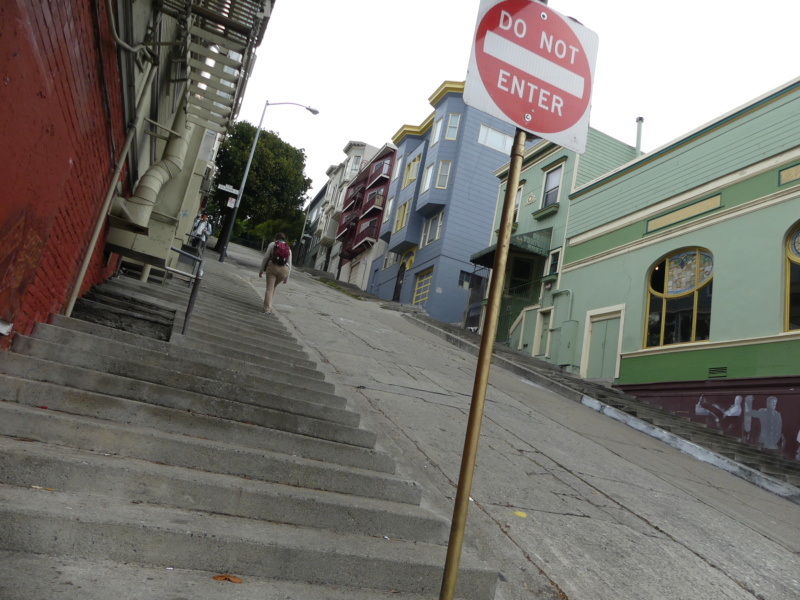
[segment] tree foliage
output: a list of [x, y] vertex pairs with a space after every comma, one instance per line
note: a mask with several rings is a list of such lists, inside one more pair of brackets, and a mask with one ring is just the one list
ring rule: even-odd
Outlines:
[[[240, 224], [243, 232], [253, 232], [256, 227], [271, 221], [285, 223], [293, 228], [298, 220], [301, 228], [304, 217], [302, 210], [312, 181], [304, 174], [306, 158], [304, 150], [296, 148], [281, 140], [275, 133], [263, 130], [260, 134], [237, 215], [237, 230]], [[216, 163], [217, 169], [215, 181], [217, 185], [226, 184], [238, 189], [245, 170], [257, 128], [246, 121], [238, 121], [231, 127], [217, 154]], [[227, 223], [231, 210], [226, 207], [230, 193], [217, 191], [207, 206], [207, 211], [218, 222], [222, 219]]]

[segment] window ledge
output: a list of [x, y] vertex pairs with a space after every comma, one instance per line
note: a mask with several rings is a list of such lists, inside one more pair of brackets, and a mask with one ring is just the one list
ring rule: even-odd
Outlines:
[[559, 208], [559, 203], [555, 203], [532, 213], [533, 220], [540, 220], [548, 217], [558, 212]]
[[[513, 222], [511, 228], [511, 234], [515, 233], [518, 227], [518, 222]], [[499, 237], [500, 229], [496, 229], [498, 230], [495, 230], [495, 235]]]
[[558, 273], [552, 273], [554, 274], [549, 274], [543, 277], [542, 277], [541, 281], [542, 283], [553, 282], [557, 280], [558, 278]]

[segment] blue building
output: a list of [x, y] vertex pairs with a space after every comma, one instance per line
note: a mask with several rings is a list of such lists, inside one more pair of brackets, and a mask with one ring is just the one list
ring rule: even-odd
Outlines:
[[368, 291], [382, 298], [424, 307], [431, 317], [445, 322], [462, 323], [470, 287], [480, 287], [485, 279], [476, 274], [470, 256], [484, 247], [491, 234], [498, 189], [495, 171], [508, 161], [515, 128], [465, 104], [463, 100], [464, 82], [445, 81], [429, 99], [435, 111], [419, 126], [404, 126], [392, 137], [397, 150], [380, 232], [380, 257], [372, 263]]
[[306, 209], [306, 218], [301, 239], [293, 251], [294, 255], [293, 259], [296, 265], [311, 268], [315, 266], [317, 262], [317, 258], [320, 247], [317, 231], [322, 213], [322, 206], [323, 202], [327, 196], [328, 184], [327, 182], [311, 201]]

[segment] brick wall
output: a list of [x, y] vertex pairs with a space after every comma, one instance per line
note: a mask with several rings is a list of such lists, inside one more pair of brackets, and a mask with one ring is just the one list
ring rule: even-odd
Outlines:
[[[0, 167], [2, 186], [0, 201], [0, 319], [13, 323], [15, 332], [29, 333], [36, 321], [46, 321], [50, 313], [64, 311], [94, 229], [125, 135], [117, 54], [107, 23], [104, 2], [85, 0], [10, 0], [0, 3], [0, 138]], [[84, 282], [82, 292], [109, 276], [116, 267], [117, 258], [103, 255], [105, 230], [101, 235]], [[0, 338], [0, 348], [8, 345], [9, 337]]]

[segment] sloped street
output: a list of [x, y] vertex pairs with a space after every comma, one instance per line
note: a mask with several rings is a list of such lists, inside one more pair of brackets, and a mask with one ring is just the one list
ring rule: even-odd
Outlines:
[[[493, 366], [488, 393], [466, 541], [470, 548], [500, 572], [497, 599], [527, 598], [552, 591], [571, 600], [668, 599], [790, 599], [800, 596], [800, 507], [550, 391]], [[409, 321], [402, 313], [383, 309], [379, 303], [359, 301], [299, 274], [279, 290], [276, 307], [336, 386], [375, 427], [393, 441], [415, 479], [427, 481], [438, 493], [427, 497], [440, 511], [452, 511], [476, 359]], [[252, 267], [242, 273], [258, 287]], [[242, 255], [239, 263], [247, 268], [249, 259]]]
[[[277, 291], [274, 316], [260, 313], [259, 253], [232, 245], [225, 264], [209, 251], [201, 294], [186, 336], [180, 333], [188, 292], [179, 282], [150, 286], [125, 277], [103, 284], [81, 301], [84, 317], [102, 309], [120, 329], [56, 315], [0, 357], [0, 474], [0, 563], [6, 576], [0, 582], [2, 600], [208, 599], [324, 599], [437, 598], [477, 358], [470, 351], [447, 341], [410, 308], [358, 298], [345, 287], [297, 271]], [[539, 599], [604, 600], [742, 599], [789, 600], [800, 596], [800, 505], [715, 467], [510, 370], [492, 367], [459, 583], [459, 597], [506, 600]], [[142, 324], [161, 329], [175, 318], [169, 342], [143, 335]], [[213, 574], [242, 578], [242, 584], [214, 581]]]

